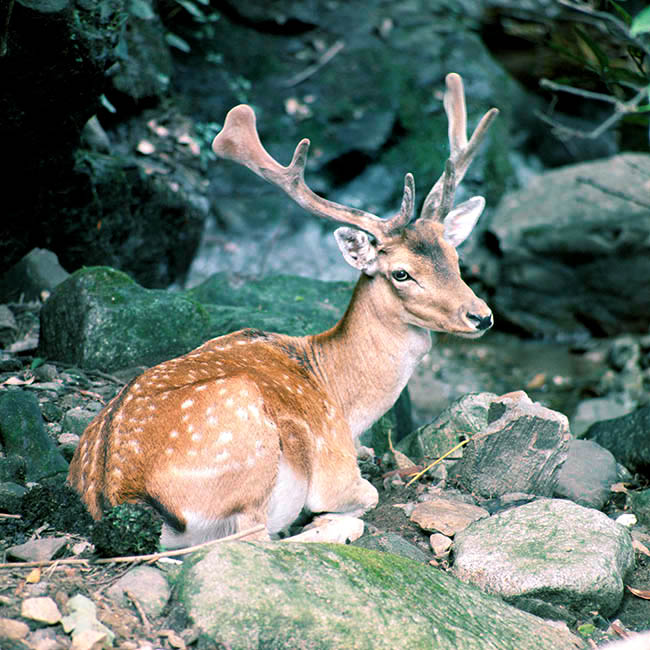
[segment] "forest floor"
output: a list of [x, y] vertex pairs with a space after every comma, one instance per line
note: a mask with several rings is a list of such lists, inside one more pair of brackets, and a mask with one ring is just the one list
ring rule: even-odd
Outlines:
[[[147, 616], [135, 598], [126, 606], [120, 606], [107, 596], [107, 589], [139, 561], [98, 564], [88, 536], [57, 528], [55, 513], [50, 520], [27, 528], [20, 518], [0, 517], [0, 555], [9, 547], [36, 538], [65, 537], [67, 542], [61, 554], [84, 562], [77, 564], [59, 563], [39, 568], [17, 565], [0, 568], [0, 631], [5, 619], [27, 623], [32, 631], [41, 628], [30, 646], [17, 639], [8, 649], [56, 650], [70, 648], [70, 637], [58, 626], [44, 626], [21, 616], [21, 603], [30, 596], [50, 596], [64, 613], [68, 599], [77, 594], [84, 594], [96, 604], [98, 617], [116, 636], [114, 645], [125, 650], [190, 647], [199, 650], [212, 650], [223, 646], [199, 635], [174, 595], [160, 617]], [[519, 341], [510, 335], [496, 332], [473, 344], [451, 340], [443, 340], [444, 351], [426, 356], [410, 385], [415, 425], [431, 420], [458, 394], [472, 390], [487, 390], [499, 393], [522, 389], [527, 390], [531, 398], [569, 414], [581, 397], [587, 394], [603, 369], [605, 343], [577, 350], [564, 346]], [[35, 392], [46, 413], [61, 414], [76, 406], [95, 408], [107, 402], [139, 369], [109, 375], [46, 362], [47, 372], [39, 372], [35, 348], [34, 326], [24, 328], [23, 350], [3, 355], [3, 368], [0, 372], [0, 390], [12, 385]], [[448, 570], [448, 558], [435, 559], [429, 547], [428, 535], [412, 522], [396, 504], [414, 501], [422, 485], [409, 487], [384, 484], [384, 468], [375, 468], [368, 477], [380, 491], [379, 505], [364, 517], [369, 529], [385, 532], [395, 532], [430, 555], [432, 565], [439, 570]], [[650, 600], [639, 597], [627, 590], [618, 615], [620, 629], [640, 630], [649, 628]], [[626, 583], [631, 587], [647, 591], [650, 587], [650, 557], [638, 553], [636, 567]], [[593, 639], [602, 639], [610, 622], [596, 618], [597, 626]], [[46, 424], [55, 438], [61, 433], [54, 415]], [[605, 511], [621, 509], [621, 497], [615, 495]], [[34, 314], [25, 309], [24, 323], [29, 323]], [[445, 373], [452, 368], [456, 382]]]

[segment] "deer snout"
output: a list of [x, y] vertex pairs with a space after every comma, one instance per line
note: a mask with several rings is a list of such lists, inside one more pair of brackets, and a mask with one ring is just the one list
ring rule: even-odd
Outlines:
[[464, 320], [473, 329], [475, 333], [483, 333], [493, 326], [493, 317], [492, 312], [485, 302], [478, 300], [471, 305], [464, 308]]

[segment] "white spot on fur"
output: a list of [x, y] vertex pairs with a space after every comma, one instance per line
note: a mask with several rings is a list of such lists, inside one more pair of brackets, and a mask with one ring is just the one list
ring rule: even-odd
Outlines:
[[248, 408], [252, 415], [258, 420], [260, 419], [260, 412], [258, 407], [254, 404], [250, 404], [249, 403]]
[[179, 434], [179, 432], [175, 430], [172, 430], [169, 435], [170, 439], [174, 439], [178, 438]]
[[135, 440], [130, 440], [128, 443], [131, 448], [133, 449], [134, 453], [139, 454], [141, 453], [141, 449], [139, 443]]
[[181, 409], [186, 409], [190, 408], [194, 405], [194, 401], [191, 399], [186, 399], [181, 405]]
[[226, 450], [224, 450], [224, 451], [216, 455], [214, 459], [217, 463], [221, 463], [228, 459], [230, 457], [230, 453]]
[[202, 434], [198, 433], [193, 433], [191, 437], [192, 441], [195, 442], [199, 442], [202, 438]]
[[222, 431], [217, 440], [218, 445], [219, 444], [226, 444], [232, 441], [233, 437], [233, 435], [231, 431]]
[[196, 386], [195, 389], [196, 392], [200, 392], [205, 390], [209, 387], [205, 384], [201, 384], [203, 385]]
[[196, 457], [197, 455], [197, 451], [194, 449], [190, 449], [187, 453], [188, 457]]
[[173, 450], [172, 448], [168, 448], [165, 450], [165, 454], [168, 456], [171, 456], [173, 454]]
[[231, 408], [234, 406], [234, 402], [233, 398], [228, 398], [225, 402], [225, 406], [229, 408]]
[[237, 409], [236, 414], [241, 420], [247, 420], [248, 418], [248, 412], [243, 408], [241, 407]]

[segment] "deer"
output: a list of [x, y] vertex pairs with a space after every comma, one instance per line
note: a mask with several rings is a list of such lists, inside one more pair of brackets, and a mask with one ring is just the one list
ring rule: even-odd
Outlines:
[[493, 325], [492, 311], [461, 278], [457, 247], [469, 236], [486, 204], [478, 195], [454, 207], [454, 195], [498, 111], [495, 107], [485, 113], [468, 141], [464, 86], [459, 74], [449, 73], [443, 103], [448, 121], [449, 155], [442, 174], [426, 196], [418, 219], [414, 217], [414, 177], [406, 173], [400, 211], [389, 219], [333, 202], [314, 193], [303, 180], [310, 141], [301, 139], [288, 166], [281, 165], [262, 147], [252, 107], [240, 105], [231, 109], [211, 147], [218, 157], [243, 165], [284, 192], [308, 213], [341, 224], [333, 233], [345, 261], [360, 273], [347, 309], [338, 323], [323, 333], [298, 337], [245, 329], [209, 340], [193, 351], [150, 368], [126, 385], [99, 413], [83, 433], [70, 465], [67, 482], [78, 492], [94, 520], [100, 519], [105, 509], [127, 502], [147, 503], [162, 516], [161, 545], [166, 548], [182, 548], [258, 526], [261, 541], [276, 538], [304, 513], [330, 513], [358, 517], [378, 504], [378, 490], [362, 476], [357, 461], [357, 439], [395, 403], [419, 362], [432, 345], [431, 331], [478, 339]]

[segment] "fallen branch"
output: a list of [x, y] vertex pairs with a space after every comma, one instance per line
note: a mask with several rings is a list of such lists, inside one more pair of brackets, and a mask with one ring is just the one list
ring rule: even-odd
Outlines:
[[556, 121], [539, 111], [534, 112], [542, 121], [548, 124], [559, 134], [571, 137], [577, 137], [587, 139], [596, 139], [622, 119], [625, 115], [636, 112], [638, 106], [648, 93], [648, 87], [642, 87], [630, 101], [623, 102], [611, 96], [553, 82], [547, 79], [542, 79], [539, 84], [544, 88], [576, 95], [585, 98], [613, 104], [614, 112], [598, 126], [587, 132], [570, 128]]
[[306, 69], [287, 80], [282, 83], [282, 87], [292, 87], [298, 85], [314, 74], [327, 63], [339, 52], [343, 49], [345, 45], [343, 41], [339, 40], [324, 52], [317, 62], [306, 68]]
[[93, 565], [117, 563], [152, 563], [164, 558], [188, 554], [215, 544], [243, 539], [264, 530], [265, 526], [261, 524], [254, 527], [223, 538], [208, 541], [194, 546], [151, 554], [108, 558], [91, 559], [69, 558], [54, 560], [49, 560], [21, 562], [0, 563], [0, 569], [31, 568], [58, 565]]

